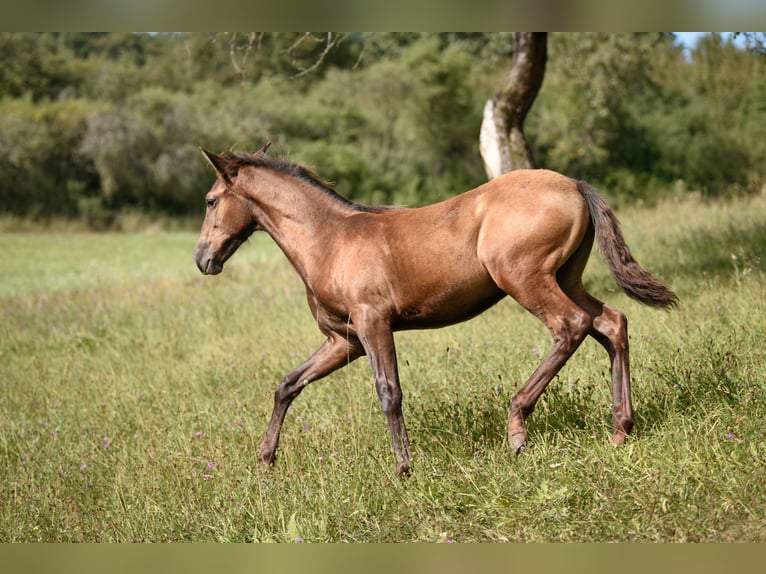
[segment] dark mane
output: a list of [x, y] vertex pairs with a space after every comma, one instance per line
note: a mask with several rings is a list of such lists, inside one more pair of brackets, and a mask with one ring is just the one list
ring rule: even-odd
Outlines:
[[356, 211], [373, 213], [385, 211], [392, 208], [383, 206], [369, 206], [352, 202], [338, 194], [328, 182], [324, 180], [311, 168], [279, 158], [270, 157], [262, 153], [254, 154], [241, 152], [237, 153], [227, 151], [220, 156], [226, 161], [228, 174], [234, 178], [240, 168], [250, 166], [267, 168], [302, 180], [319, 189], [339, 203]]

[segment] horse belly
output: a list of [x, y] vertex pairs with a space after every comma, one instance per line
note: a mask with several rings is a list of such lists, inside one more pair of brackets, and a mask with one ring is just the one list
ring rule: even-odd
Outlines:
[[444, 276], [441, 281], [431, 282], [412, 285], [397, 297], [396, 313], [392, 321], [393, 327], [398, 330], [441, 327], [467, 320], [481, 313], [498, 302], [506, 295], [483, 270], [474, 277], [467, 277], [463, 274], [452, 274]]

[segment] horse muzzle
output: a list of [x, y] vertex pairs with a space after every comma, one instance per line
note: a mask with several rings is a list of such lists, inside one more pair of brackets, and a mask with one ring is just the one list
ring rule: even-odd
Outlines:
[[208, 275], [215, 275], [220, 273], [223, 269], [223, 262], [217, 259], [214, 254], [211, 254], [206, 246], [198, 245], [195, 251], [194, 257], [197, 266], [201, 273]]
[[210, 275], [220, 274], [223, 269], [224, 264], [242, 244], [246, 238], [238, 237], [228, 237], [218, 248], [212, 248], [210, 242], [198, 243], [195, 252], [195, 260], [199, 269], [203, 274]]

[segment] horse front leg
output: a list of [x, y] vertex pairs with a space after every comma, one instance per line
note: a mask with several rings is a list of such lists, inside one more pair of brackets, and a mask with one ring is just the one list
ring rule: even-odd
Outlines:
[[397, 465], [397, 474], [401, 476], [409, 474], [411, 463], [410, 445], [402, 410], [402, 398], [393, 333], [389, 323], [383, 315], [366, 306], [352, 316], [360, 340], [370, 361], [377, 393], [390, 430], [393, 449]]
[[351, 362], [363, 354], [362, 348], [358, 341], [351, 339], [347, 339], [333, 332], [319, 349], [301, 365], [287, 374], [275, 391], [273, 412], [265, 437], [259, 447], [259, 460], [266, 465], [272, 464], [275, 458], [282, 426], [288, 408], [292, 402], [308, 384], [324, 377]]

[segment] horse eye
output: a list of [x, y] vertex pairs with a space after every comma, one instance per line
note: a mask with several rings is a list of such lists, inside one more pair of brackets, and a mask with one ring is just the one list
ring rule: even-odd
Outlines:
[[211, 209], [215, 207], [217, 203], [217, 198], [210, 198], [206, 199], [206, 204], [209, 209]]

